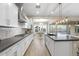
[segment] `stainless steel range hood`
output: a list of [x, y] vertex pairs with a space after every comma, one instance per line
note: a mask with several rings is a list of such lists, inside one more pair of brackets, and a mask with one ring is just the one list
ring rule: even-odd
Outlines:
[[23, 7], [23, 3], [15, 3], [15, 4], [18, 8], [18, 21], [21, 23], [26, 23], [27, 21], [26, 22], [27, 18], [26, 20], [25, 15], [23, 15], [22, 11]]

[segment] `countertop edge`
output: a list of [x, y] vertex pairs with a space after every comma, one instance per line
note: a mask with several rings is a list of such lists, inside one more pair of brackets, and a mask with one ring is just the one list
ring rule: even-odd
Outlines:
[[63, 39], [59, 40], [55, 40], [48, 35], [45, 36], [47, 36], [53, 40], [56, 41], [79, 41], [79, 39], [78, 39], [72, 40], [74, 39], [68, 40], [61, 40]]
[[28, 36], [32, 34], [33, 33], [29, 34], [26, 36], [22, 38], [8, 46], [1, 50], [0, 49], [0, 53], [4, 51], [15, 44], [23, 39]]

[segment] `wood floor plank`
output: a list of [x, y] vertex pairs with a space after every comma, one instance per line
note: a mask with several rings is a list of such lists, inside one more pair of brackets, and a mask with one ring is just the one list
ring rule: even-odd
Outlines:
[[42, 35], [38, 34], [35, 34], [34, 39], [30, 46], [26, 52], [24, 56], [49, 56], [50, 55], [45, 45], [43, 33]]

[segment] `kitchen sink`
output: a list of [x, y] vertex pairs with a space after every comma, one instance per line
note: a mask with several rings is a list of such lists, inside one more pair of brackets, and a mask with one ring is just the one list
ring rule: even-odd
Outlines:
[[56, 34], [51, 33], [53, 34], [49, 33], [47, 34], [51, 36], [56, 36]]

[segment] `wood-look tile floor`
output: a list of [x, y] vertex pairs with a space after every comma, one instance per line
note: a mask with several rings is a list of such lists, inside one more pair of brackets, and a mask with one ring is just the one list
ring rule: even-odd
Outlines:
[[34, 39], [31, 44], [27, 51], [26, 51], [24, 56], [50, 56], [48, 51], [45, 45], [43, 33], [41, 37], [39, 34], [35, 34], [34, 37]]

